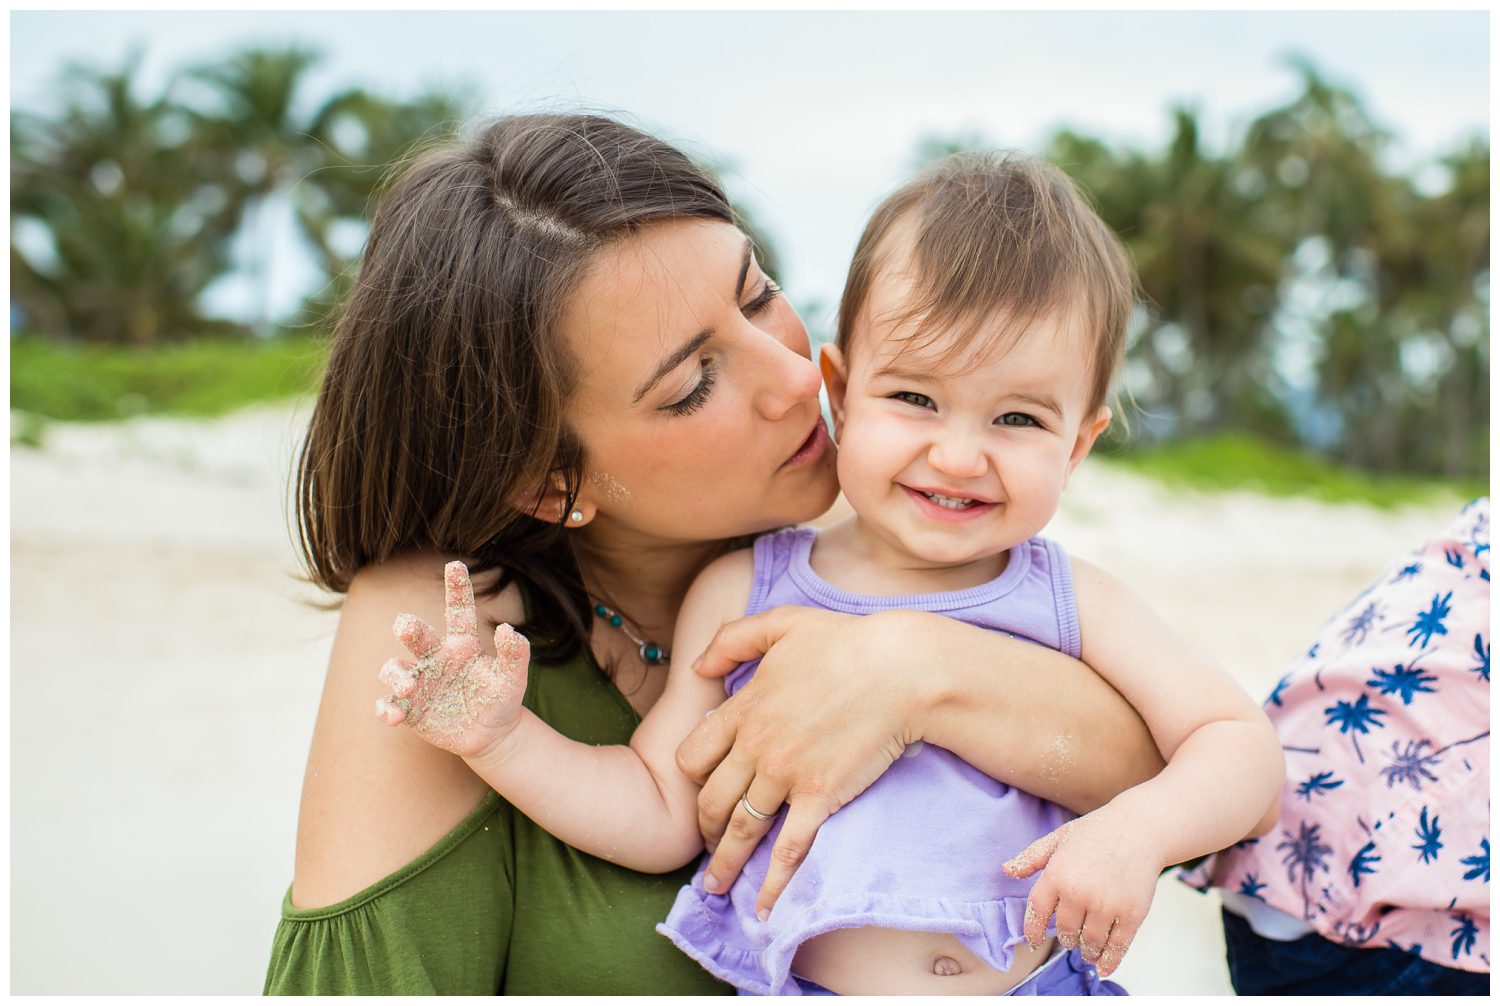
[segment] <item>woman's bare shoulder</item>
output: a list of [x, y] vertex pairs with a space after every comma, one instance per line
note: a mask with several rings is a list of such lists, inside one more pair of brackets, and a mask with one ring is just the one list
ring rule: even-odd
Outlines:
[[[489, 789], [459, 758], [425, 743], [404, 727], [388, 727], [375, 716], [375, 702], [389, 691], [378, 679], [379, 668], [391, 657], [410, 658], [393, 633], [392, 624], [398, 613], [415, 614], [441, 633], [444, 622], [443, 568], [448, 557], [429, 552], [405, 554], [357, 573], [350, 585], [340, 616], [312, 741], [302, 795], [292, 900], [300, 908], [320, 907], [346, 899], [400, 868], [427, 850], [471, 812]], [[494, 597], [484, 597], [484, 589], [498, 573], [474, 577], [481, 624], [481, 645], [492, 649], [493, 639], [483, 626], [524, 620], [520, 595], [514, 584]]]

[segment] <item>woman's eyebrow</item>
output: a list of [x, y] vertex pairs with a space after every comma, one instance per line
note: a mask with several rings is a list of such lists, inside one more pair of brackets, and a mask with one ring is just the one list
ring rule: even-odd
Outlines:
[[[716, 332], [712, 327], [699, 332], [690, 340], [663, 360], [651, 377], [638, 389], [632, 400], [632, 404], [636, 404], [664, 377], [697, 351]], [[750, 240], [746, 238], [735, 288], [734, 298], [737, 303], [742, 296], [752, 257], [752, 248]]]

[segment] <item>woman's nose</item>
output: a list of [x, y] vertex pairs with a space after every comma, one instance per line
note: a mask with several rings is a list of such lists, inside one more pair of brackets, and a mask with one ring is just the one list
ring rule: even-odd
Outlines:
[[966, 436], [949, 433], [940, 436], [935, 440], [929, 450], [928, 462], [936, 472], [957, 479], [977, 478], [985, 474], [988, 464], [985, 454]]
[[821, 385], [821, 378], [816, 364], [795, 350], [777, 343], [767, 370], [760, 399], [762, 413], [769, 419], [780, 419], [792, 410], [818, 395]]

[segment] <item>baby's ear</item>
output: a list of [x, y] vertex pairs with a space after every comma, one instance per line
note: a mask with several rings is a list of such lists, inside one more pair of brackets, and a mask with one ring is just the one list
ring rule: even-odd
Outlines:
[[825, 344], [820, 347], [819, 364], [827, 392], [834, 424], [834, 440], [840, 439], [844, 413], [847, 384], [846, 360], [837, 345]]
[[1067, 474], [1069, 477], [1091, 450], [1098, 437], [1108, 428], [1112, 418], [1112, 412], [1107, 406], [1103, 406], [1093, 416], [1081, 425], [1068, 463]]

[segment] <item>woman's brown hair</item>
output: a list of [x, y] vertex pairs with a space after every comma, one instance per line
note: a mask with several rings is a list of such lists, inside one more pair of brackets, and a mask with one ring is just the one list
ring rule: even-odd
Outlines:
[[676, 147], [600, 115], [537, 114], [494, 120], [468, 139], [422, 156], [393, 183], [375, 216], [354, 286], [335, 333], [330, 359], [299, 460], [295, 489], [296, 531], [313, 581], [342, 593], [358, 570], [415, 547], [466, 557], [474, 573], [499, 568], [497, 591], [518, 580], [530, 600], [527, 624], [519, 627], [542, 657], [566, 658], [586, 639], [591, 616], [574, 548], [561, 524], [531, 517], [527, 507], [560, 480], [571, 503], [583, 478], [584, 449], [565, 420], [575, 370], [557, 326], [568, 296], [598, 249], [655, 221], [693, 217], [735, 222], [732, 208], [717, 182]]

